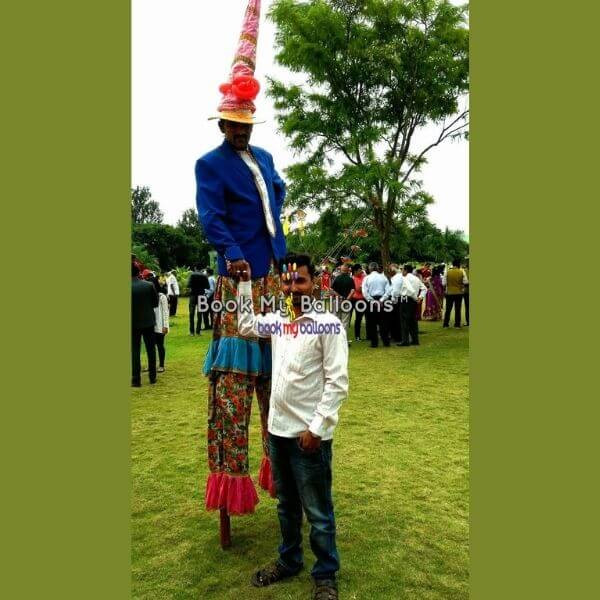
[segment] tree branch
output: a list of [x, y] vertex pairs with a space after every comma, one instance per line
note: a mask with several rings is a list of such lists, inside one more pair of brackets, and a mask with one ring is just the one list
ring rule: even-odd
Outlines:
[[458, 121], [465, 118], [469, 111], [467, 110], [462, 113], [448, 125], [443, 127], [437, 140], [428, 146], [419, 154], [400, 182], [401, 186], [405, 183], [412, 172], [427, 152], [438, 145], [450, 136], [465, 128], [469, 124], [467, 122], [454, 129], [453, 128]]

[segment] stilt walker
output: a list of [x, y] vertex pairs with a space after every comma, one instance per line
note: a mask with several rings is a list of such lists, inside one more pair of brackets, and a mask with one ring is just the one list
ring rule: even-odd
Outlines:
[[[196, 163], [197, 203], [199, 218], [206, 236], [218, 253], [219, 276], [214, 297], [215, 301], [237, 300], [238, 278], [245, 259], [251, 266], [254, 309], [258, 313], [260, 296], [279, 295], [279, 277], [273, 266], [287, 254], [280, 219], [286, 186], [275, 170], [273, 158], [267, 151], [249, 144], [252, 127], [256, 122], [254, 101], [261, 86], [254, 77], [260, 13], [260, 0], [249, 0], [229, 81], [219, 87], [223, 96], [215, 117], [225, 138], [222, 145], [200, 158]], [[248, 452], [248, 433], [253, 393], [256, 392], [261, 417], [263, 452], [258, 479], [259, 485], [274, 497], [274, 488], [266, 440], [271, 377], [271, 359], [270, 344], [257, 338], [241, 336], [238, 331], [237, 312], [224, 309], [215, 314], [212, 340], [204, 364], [204, 373], [208, 378], [208, 461], [210, 472], [206, 485], [206, 509], [220, 511], [221, 545], [226, 548], [230, 543], [230, 516], [253, 513], [259, 498], [249, 473]]]

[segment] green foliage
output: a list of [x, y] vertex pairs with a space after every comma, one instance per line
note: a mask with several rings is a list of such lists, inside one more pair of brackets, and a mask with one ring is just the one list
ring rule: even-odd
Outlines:
[[[308, 253], [317, 262], [332, 253], [332, 249], [338, 247], [333, 258], [338, 258], [343, 255], [350, 255], [356, 262], [367, 263], [373, 261], [380, 262], [382, 241], [380, 233], [372, 227], [367, 228], [368, 237], [364, 238], [344, 237], [344, 232], [357, 230], [357, 210], [339, 210], [328, 209], [323, 212], [318, 221], [307, 226], [303, 237], [296, 231], [287, 236], [288, 251]], [[455, 258], [463, 258], [468, 255], [469, 245], [464, 241], [462, 232], [447, 230], [443, 232], [428, 220], [426, 216], [419, 216], [410, 226], [405, 220], [397, 219], [392, 222], [390, 240], [390, 260], [394, 262], [421, 261], [447, 262]], [[357, 253], [351, 252], [351, 246], [357, 244], [361, 250]]]
[[140, 261], [145, 267], [153, 271], [158, 272], [160, 271], [160, 267], [158, 259], [150, 253], [144, 245], [135, 242], [132, 246], [132, 252]]
[[185, 296], [189, 295], [189, 289], [187, 286], [189, 276], [191, 272], [190, 268], [185, 266], [183, 266], [174, 268], [172, 271], [176, 278], [178, 282], [180, 290], [180, 295]]
[[170, 225], [145, 223], [147, 224], [133, 225], [132, 238], [134, 244], [143, 245], [150, 254], [156, 257], [162, 271], [170, 270], [180, 265], [208, 264], [208, 251], [209, 247], [200, 240], [188, 236], [181, 230]]
[[[291, 147], [303, 156], [303, 160], [289, 167], [286, 172], [290, 184], [288, 202], [293, 206], [342, 209], [351, 207], [366, 209], [372, 226], [379, 233], [383, 263], [389, 261], [395, 222], [413, 227], [433, 200], [414, 177], [425, 163], [427, 153], [445, 140], [466, 135], [467, 111], [459, 111], [459, 100], [468, 91], [468, 31], [466, 27], [466, 9], [441, 0], [275, 0], [269, 13], [277, 28], [278, 63], [303, 77], [304, 82], [289, 85], [270, 79], [269, 93], [274, 99], [281, 131], [289, 138]], [[414, 133], [431, 123], [439, 126], [439, 134], [426, 146], [418, 151], [413, 148]]]
[[160, 224], [163, 220], [163, 214], [159, 207], [159, 203], [151, 198], [151, 193], [148, 187], [144, 187], [136, 186], [131, 192], [131, 214], [132, 224], [136, 225], [140, 224], [149, 223]]
[[189, 208], [183, 212], [181, 217], [176, 226], [187, 235], [204, 243], [207, 243], [202, 229], [200, 225], [196, 208]]

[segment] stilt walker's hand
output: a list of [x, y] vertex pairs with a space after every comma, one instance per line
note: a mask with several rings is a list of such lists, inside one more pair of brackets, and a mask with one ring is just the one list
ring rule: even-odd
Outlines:
[[242, 259], [231, 262], [227, 261], [226, 265], [227, 267], [228, 273], [230, 277], [239, 278], [242, 270], [246, 268], [245, 265], [249, 264], [245, 260]]
[[233, 276], [240, 279], [240, 281], [251, 281], [251, 270], [250, 266], [248, 262], [244, 260], [241, 261], [235, 261], [239, 265], [236, 269]]

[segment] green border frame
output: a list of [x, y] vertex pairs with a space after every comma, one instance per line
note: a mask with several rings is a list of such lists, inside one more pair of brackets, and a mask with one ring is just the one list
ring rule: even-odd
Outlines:
[[8, 330], [3, 367], [2, 457], [6, 460], [2, 483], [4, 502], [2, 540], [7, 551], [0, 586], [0, 597], [121, 600], [130, 596], [129, 322], [130, 180], [130, 5], [122, 0], [91, 2], [59, 0], [3, 4], [0, 41], [2, 45], [3, 159], [2, 194], [2, 235], [6, 307], [2, 308]]
[[[0, 592], [4, 598], [118, 599], [130, 597], [129, 534], [129, 254], [130, 5], [120, 0], [90, 3], [58, 0], [54, 2], [12, 3], [4, 7], [0, 41], [3, 64], [3, 176], [1, 180], [6, 322], [2, 432], [5, 567]], [[556, 3], [471, 1], [472, 70], [471, 173], [472, 387], [472, 599], [591, 598], [595, 583], [598, 491], [593, 486], [597, 469], [597, 401], [579, 385], [597, 370], [596, 349], [586, 350], [583, 341], [596, 342], [593, 279], [592, 257], [597, 225], [592, 213], [597, 165], [597, 2]], [[576, 317], [574, 325], [563, 320], [566, 313]]]
[[471, 542], [471, 597], [475, 600], [591, 598], [597, 589], [592, 562], [598, 551], [587, 546], [596, 539], [588, 510], [599, 497], [590, 491], [589, 477], [598, 467], [591, 462], [591, 439], [597, 439], [597, 418], [591, 419], [587, 392], [577, 391], [586, 367], [595, 372], [584, 341], [594, 338], [589, 324], [596, 319], [593, 305], [579, 300], [596, 297], [587, 286], [596, 275], [587, 269], [596, 253], [583, 247], [598, 236], [589, 227], [598, 228], [588, 209], [592, 188], [588, 180], [597, 173], [597, 76], [597, 43], [598, 3], [519, 2], [474, 0], [471, 4], [471, 265]]

